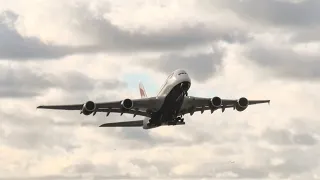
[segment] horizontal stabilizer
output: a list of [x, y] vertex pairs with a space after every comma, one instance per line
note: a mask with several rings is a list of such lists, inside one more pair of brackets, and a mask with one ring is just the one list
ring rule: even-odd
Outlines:
[[143, 120], [138, 120], [136, 121], [130, 121], [122, 122], [106, 123], [99, 126], [100, 127], [142, 127], [143, 125]]

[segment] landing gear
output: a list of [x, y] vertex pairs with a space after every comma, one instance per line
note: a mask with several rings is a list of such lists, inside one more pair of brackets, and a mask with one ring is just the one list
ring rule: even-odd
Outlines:
[[183, 119], [181, 115], [180, 117], [177, 117], [171, 121], [168, 122], [168, 125], [175, 125], [180, 124], [184, 124], [184, 117]]
[[190, 87], [190, 83], [184, 82], [185, 83], [181, 83], [180, 86], [182, 93], [186, 96], [188, 96], [188, 92], [186, 91], [188, 91]]
[[184, 120], [185, 119], [181, 117], [183, 116], [179, 117], [178, 117], [174, 120], [178, 122], [183, 122]]

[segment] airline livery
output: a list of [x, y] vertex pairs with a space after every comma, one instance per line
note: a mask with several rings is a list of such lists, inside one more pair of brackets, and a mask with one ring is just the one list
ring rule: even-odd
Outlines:
[[137, 115], [144, 116], [144, 120], [108, 123], [100, 125], [100, 127], [141, 127], [144, 129], [149, 129], [167, 125], [183, 125], [185, 124], [183, 116], [187, 114], [193, 115], [197, 111], [203, 112], [209, 109], [212, 113], [216, 110], [221, 109], [223, 113], [227, 107], [239, 111], [243, 111], [250, 105], [264, 103], [270, 103], [270, 100], [249, 100], [243, 96], [239, 99], [222, 99], [218, 96], [211, 98], [188, 96], [188, 91], [191, 85], [191, 79], [185, 70], [178, 69], [171, 73], [162, 87], [157, 96], [148, 98], [144, 87], [140, 81], [139, 87], [141, 98], [137, 99], [133, 99], [127, 98], [119, 101], [115, 101], [96, 103], [92, 101], [88, 101], [84, 104], [64, 105], [53, 105], [39, 106], [36, 108], [62, 110], [76, 110], [80, 111], [80, 114], [88, 115], [93, 114], [93, 116], [98, 112], [105, 112], [107, 117], [111, 113], [120, 113], [122, 116], [124, 113], [131, 114], [135, 117]]

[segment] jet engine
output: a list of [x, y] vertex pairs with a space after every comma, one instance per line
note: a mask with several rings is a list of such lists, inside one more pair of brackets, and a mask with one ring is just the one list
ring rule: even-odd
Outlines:
[[248, 99], [244, 97], [240, 98], [237, 102], [235, 109], [240, 112], [243, 111], [248, 107], [249, 103]]
[[86, 102], [83, 106], [83, 107], [81, 111], [84, 115], [89, 115], [94, 112], [95, 108], [96, 110], [96, 105], [93, 101], [90, 101]]
[[222, 101], [220, 97], [214, 97], [210, 100], [212, 105], [212, 106], [217, 108], [221, 106], [222, 105]]
[[131, 109], [133, 106], [133, 101], [130, 99], [125, 99], [121, 102], [121, 106], [125, 109]]

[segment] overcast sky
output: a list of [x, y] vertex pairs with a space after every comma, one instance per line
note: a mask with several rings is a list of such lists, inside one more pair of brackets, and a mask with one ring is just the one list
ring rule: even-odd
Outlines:
[[[0, 180], [14, 180], [129, 179], [191, 179], [275, 179], [280, 178], [303, 179], [320, 179], [320, 120], [319, 116], [320, 86], [320, 0], [163, 0], [119, 0], [115, 1], [99, 0], [43, 0], [0, 0]], [[203, 113], [185, 117], [186, 125], [177, 127], [163, 127], [146, 131], [140, 128], [97, 128], [101, 124], [107, 122], [137, 120], [142, 117], [111, 115], [107, 118], [102, 113], [95, 116], [81, 116], [78, 111], [62, 112], [35, 109], [38, 105], [47, 104], [83, 103], [88, 100], [98, 101], [119, 100], [126, 98], [139, 98], [138, 84], [141, 79], [149, 96], [155, 95], [170, 72], [177, 68], [185, 68], [193, 80], [189, 95], [197, 96], [229, 98], [271, 99], [270, 106], [266, 104], [253, 106], [241, 113], [231, 110]]]

